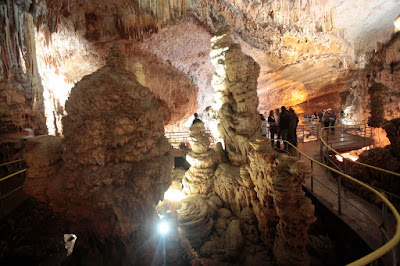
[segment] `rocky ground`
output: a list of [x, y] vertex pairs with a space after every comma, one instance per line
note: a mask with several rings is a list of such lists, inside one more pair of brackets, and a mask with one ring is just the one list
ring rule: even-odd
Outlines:
[[[65, 247], [64, 234], [69, 233], [67, 224], [53, 215], [46, 205], [36, 200], [32, 197], [28, 197], [26, 201], [22, 204], [9, 215], [3, 218], [0, 227], [0, 265], [6, 266], [17, 265], [41, 265], [46, 266], [65, 265], [117, 265], [122, 262], [113, 257], [113, 250], [118, 247], [108, 247], [107, 243], [101, 243], [88, 236], [82, 236], [78, 234], [78, 238], [73, 252], [71, 256], [67, 257], [67, 250]], [[333, 235], [332, 231], [329, 231], [329, 224], [324, 218], [324, 213], [316, 212], [317, 222], [313, 224], [310, 230], [310, 241], [307, 248], [311, 258], [311, 265], [337, 265], [345, 263], [342, 259], [350, 257], [343, 253], [347, 246], [349, 253], [354, 251], [354, 246], [344, 245], [338, 237]], [[256, 265], [260, 258], [256, 256], [239, 256], [239, 261], [220, 262], [225, 265], [235, 265], [239, 264], [250, 265]], [[203, 258], [199, 255], [203, 265], [212, 265], [213, 259]], [[262, 250], [258, 250], [256, 254], [262, 254]], [[244, 253], [250, 250], [244, 249]], [[241, 259], [247, 258], [244, 262]], [[185, 262], [181, 265], [186, 265]]]

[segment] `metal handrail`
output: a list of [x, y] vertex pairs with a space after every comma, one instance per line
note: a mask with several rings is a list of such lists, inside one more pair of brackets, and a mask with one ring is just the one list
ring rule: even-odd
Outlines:
[[[384, 169], [367, 164], [355, 161], [349, 160], [351, 159], [346, 158], [327, 144], [323, 138], [323, 130], [326, 129], [333, 128], [331, 127], [322, 127], [320, 133], [320, 139], [324, 146], [328, 148], [327, 149], [331, 150], [332, 152], [341, 157], [345, 160], [350, 161], [353, 163], [361, 165], [375, 170], [383, 172], [400, 177], [400, 173], [393, 172], [389, 170]], [[345, 127], [343, 126], [334, 126], [337, 127]]]
[[[287, 143], [289, 145], [302, 155], [311, 161], [317, 164], [358, 184], [370, 191], [380, 198], [389, 208], [393, 215], [396, 221], [396, 231], [392, 239], [382, 246], [369, 254], [347, 265], [365, 265], [374, 261], [378, 259], [383, 256], [395, 247], [400, 241], [400, 216], [398, 212], [388, 199], [384, 196], [378, 191], [366, 184], [348, 175], [341, 172], [318, 161], [312, 158], [298, 149], [291, 143], [285, 140], [277, 139], [273, 139]], [[268, 138], [267, 139], [272, 141], [272, 139]], [[341, 197], [340, 195], [337, 196]]]
[[23, 161], [23, 159], [18, 159], [20, 160], [16, 160], [4, 163], [0, 164], [0, 168], [2, 166], [8, 165], [14, 163]]
[[23, 169], [12, 174], [5, 176], [7, 177], [0, 178], [0, 182], [4, 181], [14, 176], [24, 172], [28, 170], [27, 169], [28, 168]]

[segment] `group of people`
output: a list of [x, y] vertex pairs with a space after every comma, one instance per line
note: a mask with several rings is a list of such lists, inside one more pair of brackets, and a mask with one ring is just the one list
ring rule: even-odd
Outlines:
[[[297, 136], [296, 131], [299, 120], [295, 111], [290, 107], [288, 111], [285, 106], [282, 106], [281, 109], [276, 109], [275, 112], [272, 110], [270, 110], [269, 115], [267, 119], [260, 113], [260, 117], [262, 124], [261, 128], [263, 136], [266, 136], [269, 128], [270, 136], [271, 139], [275, 139], [275, 135], [277, 139], [282, 139], [290, 142], [295, 146], [297, 146]], [[280, 141], [277, 141], [276, 144], [277, 149], [280, 149], [281, 147]], [[284, 149], [287, 150], [288, 146], [286, 142], [284, 142]], [[272, 141], [272, 145], [274, 146], [274, 141]]]

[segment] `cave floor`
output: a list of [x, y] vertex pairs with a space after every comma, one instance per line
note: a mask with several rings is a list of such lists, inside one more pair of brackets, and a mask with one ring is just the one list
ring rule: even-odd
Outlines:
[[[341, 215], [339, 212], [338, 195], [336, 194], [338, 190], [338, 180], [332, 176], [329, 170], [321, 166], [314, 164], [313, 169], [313, 175], [314, 179], [313, 190], [311, 190], [311, 179], [306, 181], [305, 188], [317, 198], [323, 204], [339, 217], [343, 221], [351, 227], [369, 245], [372, 250], [375, 250], [382, 246], [382, 234], [380, 229], [365, 213], [367, 213], [380, 225], [382, 221], [381, 209], [377, 207], [356, 195], [347, 189], [345, 189], [346, 185], [346, 181], [342, 179], [342, 186]], [[312, 141], [314, 142], [299, 143], [298, 148], [305, 153], [316, 160], [320, 161], [320, 141]], [[387, 228], [390, 237], [394, 234], [395, 226], [395, 222], [393, 217], [389, 211], [387, 222]], [[363, 147], [364, 141], [357, 143], [348, 143], [349, 146], [358, 146]], [[391, 253], [385, 256], [385, 261], [390, 259]]]

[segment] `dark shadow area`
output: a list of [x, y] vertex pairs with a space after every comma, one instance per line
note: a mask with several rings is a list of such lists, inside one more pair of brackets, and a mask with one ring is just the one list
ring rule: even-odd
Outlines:
[[[313, 257], [312, 265], [344, 265], [352, 262], [372, 252], [368, 245], [363, 241], [361, 237], [334, 213], [333, 213], [311, 193], [303, 188], [306, 194], [312, 201], [315, 206], [315, 216], [317, 217], [317, 221], [311, 225], [309, 232], [310, 237], [321, 235], [326, 237], [332, 241], [334, 252], [326, 252], [326, 254], [318, 254], [318, 249], [316, 250], [310, 244], [309, 251], [310, 256]], [[314, 257], [319, 258], [316, 261]]]

